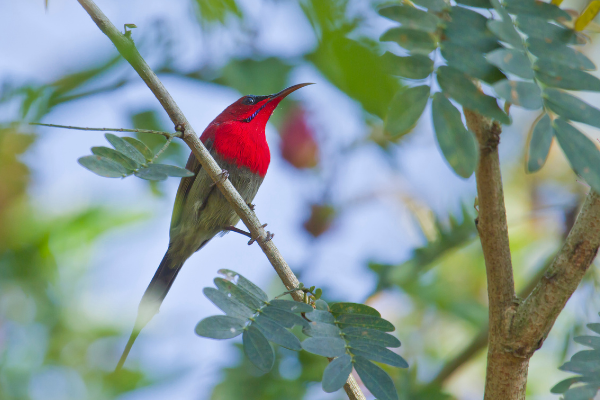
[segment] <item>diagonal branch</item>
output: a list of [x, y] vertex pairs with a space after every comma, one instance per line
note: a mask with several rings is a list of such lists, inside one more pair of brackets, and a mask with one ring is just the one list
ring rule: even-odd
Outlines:
[[514, 339], [514, 346], [512, 350], [517, 354], [524, 357], [530, 356], [541, 346], [562, 309], [579, 284], [595, 257], [600, 246], [600, 195], [590, 190], [574, 225], [560, 251], [535, 288], [518, 309], [513, 319], [509, 335]]
[[[299, 287], [299, 281], [291, 270], [272, 240], [267, 240], [267, 234], [262, 225], [254, 213], [248, 206], [228, 179], [222, 181], [221, 176], [222, 170], [202, 143], [178, 106], [158, 78], [145, 61], [137, 50], [132, 40], [117, 29], [96, 5], [92, 0], [77, 0], [87, 12], [100, 29], [113, 43], [119, 52], [132, 66], [154, 94], [165, 110], [176, 127], [183, 128], [183, 140], [190, 148], [195, 156], [244, 223], [254, 237], [261, 238], [257, 242], [273, 266], [286, 288], [291, 289]], [[350, 399], [366, 399], [359, 387], [351, 374], [344, 388]], [[301, 292], [293, 292], [292, 297], [297, 301], [303, 301], [303, 296]]]

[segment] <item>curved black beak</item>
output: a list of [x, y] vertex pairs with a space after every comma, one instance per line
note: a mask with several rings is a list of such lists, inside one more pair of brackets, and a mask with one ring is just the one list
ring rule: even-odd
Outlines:
[[289, 87], [275, 94], [273, 94], [269, 96], [271, 99], [280, 98], [282, 99], [291, 93], [303, 87], [314, 84], [315, 83], [300, 83], [302, 84], [297, 84]]

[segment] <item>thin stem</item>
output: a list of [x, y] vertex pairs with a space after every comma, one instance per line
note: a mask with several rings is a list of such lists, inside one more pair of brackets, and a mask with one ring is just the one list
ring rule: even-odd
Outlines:
[[166, 142], [163, 146], [156, 154], [153, 160], [154, 161], [156, 161], [164, 151], [168, 148], [172, 141], [174, 137], [175, 136], [171, 136], [169, 137], [168, 137]]
[[33, 122], [29, 124], [32, 125], [51, 127], [69, 129], [75, 130], [90, 131], [97, 131], [120, 132], [143, 133], [157, 134], [164, 136], [168, 139], [175, 137], [182, 137], [182, 134], [179, 132], [172, 133], [160, 131], [141, 129], [112, 128], [98, 128], [82, 127], [59, 125], [54, 124], [34, 123]]

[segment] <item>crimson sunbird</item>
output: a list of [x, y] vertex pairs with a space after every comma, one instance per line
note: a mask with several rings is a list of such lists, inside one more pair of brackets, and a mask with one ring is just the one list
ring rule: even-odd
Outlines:
[[[135, 340], [143, 328], [158, 312], [161, 304], [186, 260], [195, 252], [201, 249], [218, 233], [232, 231], [250, 235], [234, 227], [240, 219], [223, 195], [192, 153], [187, 162], [186, 169], [194, 172], [194, 176], [182, 178], [177, 193], [171, 220], [169, 245], [165, 255], [141, 300], [133, 330], [116, 369], [121, 369]], [[276, 94], [263, 96], [251, 95], [244, 96], [229, 106], [211, 122], [201, 135], [201, 140], [222, 169], [226, 171], [231, 182], [248, 204], [252, 202], [266, 174], [270, 161], [270, 153], [265, 134], [266, 124], [276, 107], [288, 94], [311, 83], [305, 83], [292, 86]]]

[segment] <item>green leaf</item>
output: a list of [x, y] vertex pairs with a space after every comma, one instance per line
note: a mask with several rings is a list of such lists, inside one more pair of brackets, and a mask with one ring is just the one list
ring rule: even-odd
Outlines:
[[243, 304], [232, 297], [228, 297], [225, 293], [214, 288], [208, 287], [203, 289], [204, 295], [215, 305], [229, 316], [244, 319], [250, 318], [255, 312]]
[[342, 330], [344, 337], [347, 341], [359, 341], [359, 340], [386, 347], [400, 347], [401, 343], [397, 338], [389, 334], [376, 330], [366, 328], [351, 326], [352, 327], [347, 327]]
[[598, 385], [585, 385], [569, 389], [564, 395], [564, 400], [588, 400], [593, 399], [596, 395], [598, 391]]
[[527, 39], [527, 49], [538, 58], [565, 65], [576, 69], [585, 70], [594, 70], [597, 68], [592, 61], [581, 52], [565, 45], [548, 44], [544, 40], [532, 38]]
[[115, 149], [138, 163], [142, 165], [146, 165], [146, 159], [143, 154], [139, 151], [131, 144], [127, 141], [118, 136], [108, 133], [104, 136]]
[[337, 337], [312, 337], [305, 339], [302, 343], [302, 348], [308, 352], [316, 354], [327, 357], [337, 357], [345, 354], [346, 350], [346, 342], [341, 338]]
[[329, 307], [327, 302], [321, 299], [320, 299], [316, 301], [315, 300], [315, 304], [316, 310], [323, 311], [329, 311]]
[[446, 59], [448, 65], [466, 73], [472, 77], [483, 80], [484, 82], [493, 83], [506, 78], [506, 76], [496, 67], [488, 62], [482, 53], [469, 48], [465, 47], [449, 42], [443, 42], [441, 52], [442, 56]]
[[406, 134], [416, 125], [426, 106], [429, 98], [430, 89], [428, 85], [423, 85], [405, 89], [397, 93], [391, 101], [385, 122], [385, 130], [392, 138], [398, 138]]
[[553, 4], [540, 1], [530, 0], [504, 0], [503, 3], [508, 12], [517, 15], [528, 14], [537, 16], [546, 19], [556, 19], [563, 18], [567, 20], [571, 19], [570, 15], [565, 11]]
[[544, 101], [546, 105], [550, 110], [566, 120], [571, 120], [581, 122], [596, 127], [600, 128], [600, 110], [596, 108], [576, 97], [559, 90], [547, 88], [544, 92]]
[[99, 147], [92, 147], [91, 150], [93, 154], [99, 156], [107, 158], [118, 163], [131, 172], [136, 169], [140, 166], [138, 163], [119, 152], [111, 148], [101, 146]]
[[521, 14], [517, 16], [516, 23], [517, 27], [530, 38], [534, 38], [544, 40], [547, 44], [551, 44], [555, 45], [560, 44], [577, 44], [581, 42], [577, 34], [574, 30], [553, 24], [544, 19], [539, 17]]
[[225, 276], [227, 280], [233, 281], [241, 288], [245, 290], [249, 293], [263, 302], [267, 302], [268, 298], [267, 294], [261, 289], [242, 275], [234, 271], [227, 269], [219, 269], [218, 273]]
[[158, 173], [162, 173], [168, 176], [173, 177], [189, 177], [194, 176], [194, 173], [186, 169], [171, 165], [161, 164], [149, 164], [147, 168], [152, 170]]
[[399, 57], [387, 51], [382, 57], [382, 61], [386, 67], [386, 69], [390, 74], [404, 77], [410, 79], [424, 79], [430, 75], [433, 71], [433, 61], [428, 56], [422, 55], [414, 55], [406, 57]]
[[471, 7], [480, 8], [484, 8], [488, 9], [492, 8], [492, 6], [490, 2], [490, 0], [456, 0], [456, 3]]
[[219, 315], [206, 318], [202, 320], [196, 325], [195, 330], [196, 334], [203, 337], [218, 339], [227, 339], [235, 337], [242, 333], [244, 329], [245, 321], [241, 319], [229, 316]]
[[90, 156], [85, 156], [78, 159], [78, 163], [83, 166], [83, 167], [100, 176], [114, 178], [120, 178], [128, 176], [130, 173], [127, 169], [120, 164], [108, 158], [99, 156], [92, 155]]
[[503, 48], [504, 49], [498, 49], [491, 52], [486, 55], [486, 59], [492, 64], [505, 71], [526, 79], [533, 79], [534, 76], [531, 64], [525, 52], [519, 51], [519, 50]]
[[459, 103], [465, 107], [479, 112], [482, 114], [495, 119], [504, 124], [510, 124], [510, 118], [499, 108], [495, 98], [486, 95], [480, 92], [468, 76], [462, 72], [454, 68], [446, 66], [438, 67], [437, 79], [440, 86], [445, 94], [453, 98]]
[[559, 63], [549, 62], [542, 60], [537, 60], [534, 67], [537, 79], [549, 86], [559, 88], [570, 90], [593, 91], [600, 91], [600, 80], [597, 78], [583, 71]]
[[432, 103], [432, 114], [433, 122], [438, 143], [445, 158], [453, 170], [460, 176], [464, 178], [470, 177], [473, 173], [475, 169], [477, 161], [477, 146], [473, 134], [466, 129], [463, 124], [460, 113], [442, 93], [439, 92], [434, 95], [434, 99]]
[[334, 316], [328, 311], [317, 310], [313, 310], [312, 312], [304, 314], [306, 318], [311, 321], [327, 323], [332, 324], [335, 322]]
[[330, 312], [335, 313], [358, 314], [368, 315], [372, 315], [377, 317], [381, 317], [381, 314], [375, 309], [369, 306], [363, 304], [355, 303], [343, 302], [335, 303], [330, 306]]
[[167, 174], [154, 168], [149, 168], [155, 164], [150, 164], [148, 167], [140, 169], [134, 172], [134, 175], [142, 179], [153, 181], [160, 181], [165, 180], [169, 177]]
[[291, 328], [295, 325], [301, 326], [305, 326], [309, 323], [305, 319], [298, 315], [273, 306], [268, 306], [261, 309], [261, 313], [270, 318], [276, 321], [283, 326], [287, 328]]
[[[570, 361], [575, 362], [586, 362], [591, 361], [600, 360], [600, 350], [583, 350], [585, 351], [580, 351], [576, 353], [572, 356]], [[589, 346], [589, 344], [581, 343], [587, 345]], [[600, 339], [600, 338], [596, 337], [594, 338], [599, 339]]]
[[450, 8], [449, 4], [447, 3], [443, 0], [414, 0], [413, 3], [422, 7], [426, 8], [430, 11], [435, 12], [440, 12], [446, 10]]
[[291, 350], [298, 351], [302, 350], [301, 344], [297, 337], [275, 321], [267, 317], [263, 314], [262, 314], [255, 318], [251, 325], [259, 329], [268, 340]]
[[408, 368], [408, 363], [399, 355], [384, 347], [372, 344], [365, 343], [361, 341], [349, 342], [351, 354], [352, 353], [356, 356], [361, 356], [370, 360], [383, 363], [400, 368]]
[[553, 124], [555, 135], [558, 141], [574, 171], [578, 174], [598, 193], [600, 193], [600, 152], [596, 147], [594, 143], [581, 132], [560, 118], [555, 120]]
[[328, 364], [324, 371], [322, 381], [322, 388], [327, 393], [331, 393], [336, 391], [343, 387], [352, 371], [352, 360], [351, 356], [347, 354], [343, 354]]
[[226, 294], [230, 294], [234, 298], [245, 305], [253, 311], [256, 311], [261, 308], [264, 304], [262, 301], [244, 289], [236, 285], [232, 282], [222, 278], [218, 277], [214, 279], [215, 286], [221, 291]]
[[511, 45], [518, 49], [523, 49], [523, 40], [519, 34], [516, 30], [512, 22], [504, 20], [501, 21], [497, 20], [489, 20], [487, 23], [488, 28], [498, 39]]
[[354, 368], [364, 384], [375, 397], [379, 400], [398, 400], [398, 396], [393, 381], [385, 371], [365, 358], [360, 356], [354, 356]]
[[[589, 347], [593, 348], [597, 350], [600, 350], [600, 337], [596, 336], [579, 336], [572, 339], [577, 343], [582, 344]], [[600, 360], [600, 352], [596, 352], [594, 353], [596, 357], [596, 358]]]
[[595, 332], [600, 334], [600, 323], [591, 323], [586, 325], [589, 329]]
[[474, 11], [459, 7], [454, 5], [449, 13], [450, 21], [446, 21], [446, 27], [444, 31], [444, 41], [451, 42], [480, 52], [485, 53], [500, 47], [496, 37], [487, 27], [488, 18]]
[[387, 31], [380, 37], [380, 41], [392, 41], [397, 43], [406, 50], [427, 54], [436, 49], [437, 47], [436, 37], [430, 33], [414, 29], [401, 27], [396, 27]]
[[290, 313], [305, 313], [313, 311], [313, 307], [308, 304], [300, 302], [287, 300], [274, 299], [269, 301], [269, 305], [286, 311]]
[[154, 157], [154, 155], [147, 145], [139, 140], [132, 137], [122, 137], [123, 141], [124, 140], [130, 144], [134, 147], [144, 156], [147, 161], [152, 161]]
[[343, 329], [344, 328], [350, 326], [356, 326], [366, 328], [374, 329], [386, 332], [390, 332], [395, 330], [395, 327], [388, 321], [379, 317], [374, 316], [370, 315], [354, 314], [340, 314], [336, 316], [335, 321], [337, 326]]
[[395, 5], [386, 7], [379, 10], [379, 14], [384, 17], [401, 23], [404, 27], [434, 33], [441, 21], [436, 15], [424, 11], [408, 5]]
[[594, 360], [596, 361], [580, 362], [574, 362], [570, 361], [563, 364], [559, 369], [565, 371], [573, 372], [588, 375], [595, 373], [600, 372], [600, 360]]
[[516, 81], [503, 80], [492, 86], [498, 96], [513, 104], [520, 106], [527, 109], [535, 110], [542, 107], [542, 101], [541, 92], [538, 85], [532, 82]]
[[250, 326], [243, 332], [243, 345], [245, 354], [254, 365], [261, 371], [265, 373], [270, 371], [274, 363], [275, 357], [273, 349], [264, 335], [254, 326]]
[[341, 337], [341, 331], [336, 325], [326, 323], [313, 321], [307, 324], [303, 329], [303, 333], [308, 336], [313, 337]]
[[581, 381], [581, 377], [571, 377], [573, 378], [568, 378], [560, 382], [553, 387], [551, 388], [550, 392], [554, 394], [561, 394], [566, 392], [572, 384], [577, 383]]
[[538, 171], [544, 164], [549, 153], [553, 137], [553, 129], [551, 125], [551, 121], [549, 116], [546, 113], [541, 119], [537, 121], [532, 133], [531, 139], [529, 143], [528, 155], [527, 170], [530, 173]]

